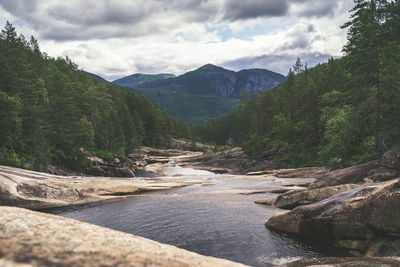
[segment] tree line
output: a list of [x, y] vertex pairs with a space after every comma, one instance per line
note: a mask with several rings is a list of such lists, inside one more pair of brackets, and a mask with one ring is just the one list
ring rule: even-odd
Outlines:
[[248, 153], [261, 156], [274, 155], [275, 160], [282, 161], [293, 167], [322, 165], [327, 164], [341, 166], [356, 164], [379, 157], [386, 150], [399, 147], [400, 143], [400, 1], [370, 0], [355, 0], [355, 5], [351, 12], [350, 20], [341, 27], [348, 29], [347, 42], [343, 48], [344, 56], [339, 59], [331, 58], [328, 62], [310, 69], [298, 59], [288, 74], [285, 82], [271, 90], [263, 91], [252, 99], [243, 91], [239, 108], [231, 115], [194, 127], [193, 131], [198, 139], [219, 144], [231, 143], [242, 146]]
[[53, 164], [79, 170], [88, 164], [86, 158], [90, 155], [110, 156], [130, 153], [140, 145], [159, 147], [164, 146], [170, 137], [187, 137], [188, 129], [179, 121], [171, 117], [157, 105], [153, 105], [144, 97], [106, 82], [94, 79], [68, 58], [53, 58], [40, 51], [37, 40], [32, 36], [28, 42], [23, 35], [18, 35], [13, 25], [8, 22], [1, 32], [0, 44], [0, 164], [37, 169], [42, 169], [49, 164]]

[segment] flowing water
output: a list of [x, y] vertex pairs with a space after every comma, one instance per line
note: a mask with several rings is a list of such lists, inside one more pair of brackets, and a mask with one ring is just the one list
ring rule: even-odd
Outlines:
[[122, 200], [106, 203], [54, 210], [49, 212], [62, 216], [99, 225], [144, 237], [206, 255], [223, 258], [255, 266], [268, 266], [304, 257], [317, 257], [325, 254], [321, 249], [307, 245], [284, 235], [270, 231], [264, 225], [268, 218], [281, 210], [276, 209], [269, 206], [254, 204], [255, 200], [268, 197], [274, 195], [269, 193], [245, 195], [238, 194], [238, 190], [256, 190], [282, 187], [277, 182], [291, 181], [288, 179], [279, 179], [229, 175], [217, 175], [210, 172], [178, 167], [165, 167], [164, 172], [171, 181], [183, 181], [193, 183], [192, 185], [177, 189], [149, 193]]

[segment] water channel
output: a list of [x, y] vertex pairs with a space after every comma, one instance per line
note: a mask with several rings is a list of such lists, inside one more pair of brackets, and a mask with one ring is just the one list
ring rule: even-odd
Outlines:
[[[184, 181], [192, 185], [173, 190], [152, 192], [117, 201], [99, 204], [52, 210], [51, 213], [133, 234], [196, 252], [200, 254], [228, 259], [253, 266], [269, 266], [283, 263], [304, 257], [318, 257], [330, 254], [317, 246], [312, 246], [282, 234], [270, 231], [264, 225], [268, 218], [281, 210], [268, 206], [254, 204], [255, 200], [268, 197], [274, 194], [268, 193], [243, 195], [238, 192], [242, 190], [253, 190], [281, 188], [281, 184], [290, 180], [271, 177], [246, 176], [215, 174], [210, 172], [172, 166], [164, 168], [165, 179], [173, 181]], [[153, 177], [147, 179], [158, 179]]]

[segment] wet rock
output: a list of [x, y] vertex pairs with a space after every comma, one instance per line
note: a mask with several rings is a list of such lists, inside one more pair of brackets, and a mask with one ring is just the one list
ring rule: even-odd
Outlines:
[[282, 194], [277, 197], [274, 206], [278, 208], [285, 209], [292, 209], [298, 206], [303, 205], [311, 204], [322, 200], [330, 197], [339, 193], [347, 191], [361, 186], [362, 185], [349, 184], [345, 184], [347, 185], [342, 185], [327, 187], [316, 189], [293, 190]]
[[[366, 254], [373, 247], [375, 251], [383, 251], [377, 247], [380, 239], [390, 240], [395, 236], [400, 236], [400, 181], [397, 179], [389, 181], [375, 184], [367, 186], [363, 186], [338, 194], [313, 204], [300, 206], [291, 211], [284, 212], [272, 216], [266, 224], [267, 227], [273, 229], [293, 234], [301, 237], [313, 239], [330, 245], [357, 251], [362, 254]], [[394, 255], [391, 256], [400, 255], [400, 250]], [[369, 252], [374, 256], [380, 256]]]
[[5, 263], [17, 266], [21, 263], [34, 266], [173, 266], [245, 266], [226, 260], [204, 256], [169, 245], [165, 245], [154, 241], [102, 227], [52, 215], [40, 213], [18, 208], [6, 207], [0, 207], [0, 258], [0, 266]]

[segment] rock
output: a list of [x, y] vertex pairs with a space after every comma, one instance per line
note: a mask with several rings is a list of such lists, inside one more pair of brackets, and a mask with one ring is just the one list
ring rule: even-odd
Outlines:
[[368, 177], [368, 174], [373, 170], [380, 167], [378, 161], [373, 161], [351, 167], [348, 168], [331, 171], [321, 176], [317, 181], [310, 185], [310, 189], [320, 188], [330, 186], [334, 186], [343, 184], [358, 183], [362, 183], [364, 178]]
[[[317, 240], [328, 245], [336, 246], [349, 249], [364, 254], [369, 253], [370, 256], [381, 256], [373, 252], [384, 251], [379, 244], [394, 245], [398, 244], [391, 242], [393, 238], [400, 236], [400, 183], [399, 179], [394, 179], [386, 182], [378, 183], [372, 185], [359, 187], [336, 195], [313, 204], [300, 206], [291, 211], [276, 214], [270, 218], [266, 225], [269, 228], [293, 234], [298, 236]], [[397, 251], [393, 256], [400, 255], [400, 251], [395, 247], [391, 247], [391, 251]], [[381, 242], [382, 239], [388, 242]]]
[[71, 176], [59, 176], [3, 166], [0, 166], [0, 205], [17, 206], [32, 209], [44, 209], [48, 208], [99, 202], [107, 200], [126, 197], [148, 191], [160, 190], [181, 187], [188, 184], [182, 183], [154, 182], [146, 180], [136, 179], [117, 179], [93, 177]]
[[117, 158], [114, 158], [113, 160], [113, 164], [118, 165], [120, 162], [121, 161]]
[[256, 200], [255, 202], [256, 204], [269, 205], [271, 206], [274, 205], [275, 202], [277, 197], [275, 196], [276, 197], [272, 197], [265, 199]]
[[283, 169], [273, 170], [272, 175], [273, 175], [279, 178], [317, 178], [328, 173], [329, 173], [329, 169], [325, 167], [308, 167], [304, 168], [288, 169]]
[[92, 164], [96, 166], [101, 165], [108, 165], [108, 163], [107, 163], [102, 159], [98, 157], [94, 156], [95, 157], [89, 157], [87, 158]]
[[105, 177], [125, 177], [130, 178], [135, 176], [135, 169], [134, 169], [130, 167], [123, 167], [103, 166], [91, 166], [87, 168], [86, 167], [85, 173], [89, 175]]
[[377, 168], [372, 170], [368, 173], [368, 177], [367, 178], [371, 179], [373, 181], [384, 181], [392, 179], [398, 177], [397, 172], [396, 170], [387, 168], [388, 167], [379, 167]]
[[228, 266], [244, 266], [244, 265], [226, 260], [204, 256], [169, 245], [163, 244], [143, 238], [94, 225], [52, 215], [40, 213], [18, 208], [6, 207], [0, 207], [0, 258], [0, 265], [5, 262], [17, 265], [21, 263], [36, 266]]
[[324, 258], [308, 258], [284, 264], [278, 266], [285, 267], [304, 267], [308, 266], [321, 267], [348, 267], [352, 266], [373, 267], [383, 267], [400, 266], [400, 262], [398, 259], [386, 258], [374, 258], [346, 257], [328, 257]]
[[249, 172], [245, 174], [247, 175], [251, 175], [249, 176], [256, 175], [261, 175], [268, 174], [271, 172], [269, 171], [256, 171], [254, 172]]
[[303, 205], [311, 204], [322, 200], [330, 197], [339, 193], [353, 189], [361, 186], [362, 185], [349, 184], [345, 184], [347, 185], [342, 185], [327, 187], [322, 188], [318, 189], [293, 190], [282, 194], [277, 197], [274, 206], [278, 208], [285, 209], [292, 209], [298, 206]]
[[400, 171], [400, 149], [392, 149], [394, 150], [390, 150], [385, 153], [384, 154], [381, 159], [381, 165], [390, 169], [393, 169], [397, 171]]

